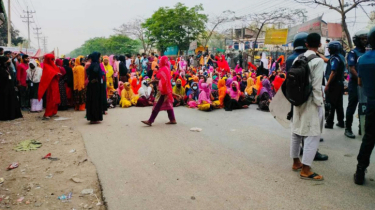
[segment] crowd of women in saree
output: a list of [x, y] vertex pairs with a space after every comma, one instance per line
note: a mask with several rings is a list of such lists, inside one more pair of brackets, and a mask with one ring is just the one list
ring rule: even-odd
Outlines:
[[[279, 69], [272, 71], [271, 75], [267, 75], [269, 71], [263, 67], [263, 62], [256, 62], [256, 65], [249, 65], [249, 69], [243, 69], [238, 66], [234, 69], [230, 69], [228, 65], [223, 64], [225, 62], [225, 57], [218, 57], [219, 65], [197, 66], [199, 67], [188, 66], [186, 61], [182, 58], [178, 58], [175, 62], [174, 58], [167, 58], [167, 66], [169, 70], [172, 102], [172, 107], [184, 106], [203, 111], [210, 111], [223, 108], [227, 111], [231, 111], [237, 109], [247, 108], [250, 104], [258, 104], [260, 110], [269, 111], [268, 107], [275, 93], [280, 89], [281, 85], [285, 79], [285, 75]], [[155, 106], [158, 100], [158, 91], [160, 87], [157, 82], [160, 78], [156, 78], [160, 69], [161, 57], [151, 55], [150, 69], [139, 68], [130, 58], [130, 66], [131, 71], [127, 68], [125, 59], [111, 55], [100, 58], [104, 70], [106, 74], [105, 80], [106, 88], [107, 108], [113, 108], [118, 105], [120, 108]], [[124, 67], [128, 73], [125, 78], [120, 76], [119, 70]]]
[[[46, 107], [44, 119], [57, 116], [57, 111], [73, 108], [77, 111], [86, 111], [86, 117], [92, 124], [103, 120], [103, 115], [107, 114], [108, 108], [114, 108], [118, 106], [122, 108], [156, 106], [161, 95], [158, 75], [161, 71], [161, 58], [153, 54], [134, 57], [128, 56], [102, 55], [96, 52], [87, 56], [79, 56], [75, 58], [57, 58], [53, 55], [46, 55], [42, 61], [35, 60], [25, 61], [26, 74], [26, 82], [28, 86], [31, 112], [40, 112]], [[189, 65], [195, 61], [189, 60], [185, 61], [182, 57], [176, 59], [164, 57], [165, 61], [165, 66], [168, 70], [170, 93], [172, 107], [184, 106], [203, 111], [210, 111], [223, 108], [227, 111], [246, 108], [251, 104], [258, 104], [260, 110], [268, 111], [268, 106], [274, 95], [280, 87], [285, 78], [284, 74], [277, 70], [273, 71], [269, 76], [263, 62], [256, 62], [256, 65], [249, 64], [249, 69], [243, 69], [237, 65], [235, 69], [230, 69], [224, 56], [218, 55], [210, 65]]]

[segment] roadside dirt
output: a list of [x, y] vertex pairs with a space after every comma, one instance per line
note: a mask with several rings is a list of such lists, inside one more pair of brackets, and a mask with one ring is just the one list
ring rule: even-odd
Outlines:
[[[46, 122], [42, 120], [43, 113], [32, 113], [22, 112], [25, 118], [7, 122], [0, 122], [0, 183], [2, 177], [4, 181], [0, 186], [0, 209], [12, 209], [16, 210], [35, 209], [61, 210], [84, 209], [105, 210], [95, 166], [91, 162], [87, 155], [83, 139], [81, 135], [75, 128], [75, 115], [73, 111], [58, 112], [60, 118], [70, 118], [70, 119], [59, 121], [55, 121], [56, 117]], [[32, 139], [36, 140], [42, 143], [42, 147], [35, 150], [18, 152], [13, 149], [21, 142]], [[18, 162], [20, 167], [7, 171], [7, 167], [14, 162]], [[59, 160], [41, 159], [49, 153], [51, 153], [51, 157], [60, 159]], [[59, 200], [58, 197], [64, 195], [68, 197], [71, 192], [71, 199]], [[81, 192], [86, 189], [93, 189], [93, 194], [89, 190], [85, 196]]]

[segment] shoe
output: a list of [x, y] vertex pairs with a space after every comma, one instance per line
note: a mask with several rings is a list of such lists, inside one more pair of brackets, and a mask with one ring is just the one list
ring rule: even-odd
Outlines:
[[337, 123], [336, 126], [341, 128], [345, 128], [345, 127], [344, 123]]
[[362, 168], [358, 166], [357, 165], [357, 169], [355, 174], [354, 175], [354, 183], [358, 185], [363, 185], [365, 180], [365, 177], [366, 169]]
[[355, 139], [355, 135], [353, 133], [351, 129], [345, 129], [345, 136], [349, 137], [347, 138]]
[[326, 123], [325, 126], [326, 129], [333, 129], [333, 125], [330, 125]]
[[327, 161], [328, 160], [328, 156], [320, 153], [318, 151], [315, 156], [314, 161]]
[[322, 138], [320, 138], [320, 142], [323, 142], [325, 140]]

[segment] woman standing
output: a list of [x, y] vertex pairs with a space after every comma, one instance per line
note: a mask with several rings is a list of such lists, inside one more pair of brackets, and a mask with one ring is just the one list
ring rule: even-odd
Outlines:
[[63, 61], [60, 59], [56, 59], [56, 66], [59, 68], [61, 75], [59, 79], [59, 83], [60, 97], [61, 102], [58, 109], [61, 111], [62, 110], [67, 110], [68, 108], [68, 100], [66, 92], [65, 83], [67, 79], [66, 75], [66, 71], [64, 67], [63, 66]]
[[160, 61], [160, 68], [156, 76], [159, 81], [158, 82], [158, 90], [153, 109], [152, 113], [149, 120], [141, 122], [145, 124], [151, 126], [160, 111], [164, 111], [165, 109], [168, 113], [168, 115], [170, 122], [166, 123], [169, 124], [177, 124], [174, 114], [173, 107], [173, 92], [171, 82], [171, 73], [169, 67], [168, 61], [168, 57], [164, 56], [163, 56]]
[[75, 60], [75, 65], [73, 69], [73, 90], [74, 102], [75, 110], [78, 111], [84, 111], [85, 109], [86, 97], [85, 78], [85, 70], [83, 64], [82, 65], [83, 56], [78, 56]]
[[99, 61], [100, 55], [100, 53], [95, 52], [91, 54], [91, 63], [87, 70], [88, 81], [87, 90], [86, 113], [87, 119], [91, 124], [95, 124], [103, 120], [103, 105], [102, 100], [105, 95], [103, 95], [102, 86], [103, 81], [102, 72]]
[[0, 104], [0, 121], [5, 121], [12, 120], [23, 117], [21, 111], [19, 102], [17, 98], [13, 81], [12, 74], [9, 69], [10, 63], [11, 62], [9, 58], [4, 56], [0, 56], [0, 97], [2, 101]]
[[43, 100], [39, 101], [38, 100], [38, 91], [39, 85], [42, 75], [42, 69], [38, 67], [36, 61], [32, 58], [29, 63], [29, 68], [27, 71], [27, 79], [30, 96], [30, 101], [31, 107], [30, 111], [33, 112], [41, 112], [43, 109]]

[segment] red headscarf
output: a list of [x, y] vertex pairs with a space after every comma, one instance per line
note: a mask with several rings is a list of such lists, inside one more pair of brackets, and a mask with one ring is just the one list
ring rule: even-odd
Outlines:
[[54, 62], [55, 56], [53, 54], [49, 54], [45, 55], [44, 63], [43, 72], [39, 86], [38, 93], [38, 100], [42, 100], [41, 99], [46, 91], [49, 87], [52, 92], [53, 96], [54, 97], [50, 99], [56, 104], [60, 103], [60, 96], [59, 92], [58, 79], [54, 77], [56, 76], [60, 73], [60, 69], [56, 66]]
[[173, 97], [172, 94], [173, 92], [171, 82], [171, 73], [168, 64], [168, 58], [167, 56], [163, 56], [160, 61], [159, 65], [160, 69], [158, 71], [156, 76], [159, 80], [159, 91], [160, 91], [162, 95], [166, 95], [170, 98], [169, 99], [173, 101]]

